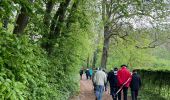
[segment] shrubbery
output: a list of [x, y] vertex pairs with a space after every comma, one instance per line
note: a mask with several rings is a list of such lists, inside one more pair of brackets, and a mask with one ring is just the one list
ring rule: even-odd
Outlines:
[[[63, 58], [57, 59], [62, 56], [53, 55], [52, 57], [47, 57], [47, 56], [46, 52], [39, 47], [38, 44], [30, 40], [29, 36], [24, 35], [20, 37], [16, 37], [15, 35], [5, 32], [7, 31], [0, 30], [0, 71], [0, 99], [19, 100], [67, 100], [71, 93], [78, 91], [78, 83], [77, 81], [79, 77], [78, 78], [77, 73], [78, 71], [73, 67], [80, 66], [75, 62], [78, 62], [77, 59], [71, 59], [75, 56], [73, 55], [69, 55], [73, 57], [69, 59], [68, 58], [68, 62], [64, 63], [65, 58], [64, 60]], [[72, 65], [72, 68], [66, 68], [70, 70], [66, 71], [64, 69], [64, 67], [71, 67]], [[61, 55], [62, 53], [58, 54]]]

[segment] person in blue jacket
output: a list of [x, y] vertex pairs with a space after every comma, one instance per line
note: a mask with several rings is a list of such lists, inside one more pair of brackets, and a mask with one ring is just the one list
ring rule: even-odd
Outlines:
[[92, 79], [93, 71], [91, 67], [89, 71], [90, 77], [90, 79]]

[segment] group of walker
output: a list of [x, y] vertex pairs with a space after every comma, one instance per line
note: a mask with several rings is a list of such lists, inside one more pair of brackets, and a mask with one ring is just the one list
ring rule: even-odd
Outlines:
[[92, 79], [94, 87], [95, 94], [96, 98], [96, 100], [102, 100], [103, 91], [107, 91], [107, 84], [109, 81], [110, 87], [110, 95], [112, 95], [113, 100], [121, 100], [122, 92], [123, 90], [123, 100], [127, 100], [127, 95], [129, 86], [131, 89], [131, 94], [132, 100], [137, 100], [138, 92], [138, 91], [141, 86], [141, 81], [140, 77], [137, 73], [137, 70], [133, 70], [132, 74], [128, 69], [126, 65], [121, 65], [121, 67], [118, 71], [118, 68], [115, 68], [108, 73], [108, 74], [101, 68], [97, 70]]
[[[93, 69], [91, 68], [89, 69], [88, 67], [85, 72], [87, 81], [88, 79], [92, 79], [93, 71]], [[80, 77], [82, 80], [83, 70], [83, 69], [81, 69], [79, 73], [80, 73]]]

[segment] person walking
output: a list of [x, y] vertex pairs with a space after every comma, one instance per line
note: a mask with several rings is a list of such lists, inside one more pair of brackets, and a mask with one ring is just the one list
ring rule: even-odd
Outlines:
[[132, 79], [130, 85], [131, 90], [131, 94], [132, 100], [137, 100], [138, 92], [141, 86], [141, 79], [139, 75], [137, 74], [137, 70], [133, 70]]
[[102, 100], [103, 90], [104, 92], [104, 86], [107, 81], [107, 78], [105, 72], [104, 73], [100, 67], [100, 70], [95, 73], [94, 78], [93, 80], [96, 86], [96, 92], [95, 93], [97, 100]]
[[[104, 85], [104, 90], [107, 91], [107, 81]], [[108, 74], [105, 69], [101, 70], [106, 74], [106, 79]]]
[[90, 77], [89, 78], [90, 74], [88, 67], [85, 72], [86, 74], [86, 79], [88, 80]]
[[118, 68], [114, 68], [114, 70], [112, 70], [108, 73], [107, 80], [108, 82], [109, 80], [110, 88], [110, 93], [112, 96], [113, 100], [117, 100], [117, 96], [116, 93], [118, 90], [118, 81], [117, 74]]
[[[128, 70], [126, 65], [121, 65], [121, 69], [117, 71], [119, 72], [117, 73], [118, 81], [118, 85], [119, 89], [123, 90], [123, 95], [124, 99], [122, 100], [127, 100], [127, 94], [129, 85], [130, 87], [131, 78], [131, 74], [129, 70]], [[118, 100], [121, 100], [121, 90], [118, 94]]]
[[93, 69], [91, 67], [89, 71], [90, 79], [92, 79], [93, 71]]
[[94, 89], [94, 94], [96, 91], [96, 85], [94, 81], [94, 79], [95, 73], [100, 69], [98, 68], [94, 69], [93, 70], [92, 81]]
[[79, 73], [80, 75], [81, 80], [82, 80], [83, 70], [84, 69], [80, 69]]

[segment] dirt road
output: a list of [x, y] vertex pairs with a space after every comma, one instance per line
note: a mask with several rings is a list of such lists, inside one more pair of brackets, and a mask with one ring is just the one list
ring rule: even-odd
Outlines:
[[[95, 100], [95, 95], [93, 89], [92, 81], [90, 80], [86, 80], [85, 75], [83, 75], [83, 79], [81, 80], [80, 81], [80, 94], [79, 95], [72, 98], [69, 100]], [[110, 94], [109, 95], [109, 91], [106, 91], [105, 93], [104, 91], [103, 98], [102, 100], [112, 100], [112, 98]], [[128, 100], [131, 100], [129, 98], [128, 96]]]

